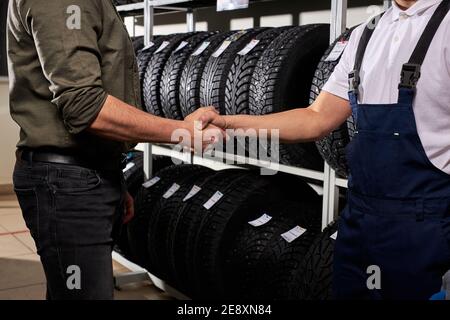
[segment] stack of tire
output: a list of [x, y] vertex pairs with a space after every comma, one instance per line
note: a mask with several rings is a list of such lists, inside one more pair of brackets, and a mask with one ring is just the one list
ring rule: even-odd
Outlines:
[[[223, 114], [247, 114], [260, 115], [308, 105], [314, 102], [340, 60], [340, 54], [336, 55], [337, 46], [344, 48], [355, 28], [346, 31], [323, 53], [328, 36], [326, 24], [298, 27], [264, 28], [237, 32], [180, 34], [159, 37], [144, 49], [143, 36], [133, 39], [138, 59], [143, 95], [147, 111], [152, 113], [174, 119], [181, 119], [193, 112], [200, 106], [213, 105]], [[317, 143], [318, 152], [341, 177], [348, 177], [348, 168], [344, 150], [354, 134], [354, 125], [352, 116], [345, 124]], [[321, 164], [318, 156], [311, 144], [296, 145], [282, 146], [280, 152], [281, 162], [288, 164], [295, 164], [319, 170]], [[305, 87], [309, 89], [309, 101], [305, 99], [306, 95]], [[323, 55], [314, 71], [311, 67], [317, 65], [317, 59]], [[225, 51], [218, 56], [217, 52], [225, 47]], [[155, 53], [159, 58], [151, 59]]]
[[[348, 166], [346, 156], [346, 147], [353, 137], [355, 132], [353, 117], [350, 117], [347, 122], [323, 139], [316, 143], [319, 151], [325, 161], [342, 177], [348, 177]], [[312, 104], [318, 97], [323, 87], [330, 77], [340, 60], [344, 48], [349, 40], [352, 33], [355, 28], [353, 28], [343, 33], [328, 49], [323, 56], [316, 70], [312, 83], [310, 94], [310, 103]]]
[[[292, 299], [304, 299], [307, 288], [319, 286], [300, 276], [308, 265], [305, 257], [317, 255], [311, 251], [320, 236], [321, 199], [302, 179], [285, 174], [263, 177], [254, 172], [234, 169], [215, 172], [203, 167], [192, 165], [178, 165], [165, 168], [155, 174], [153, 178], [144, 183], [136, 199], [136, 217], [128, 226], [130, 245], [135, 261], [147, 269], [153, 274], [193, 299]], [[307, 276], [315, 281], [319, 277]], [[329, 263], [322, 258], [323, 264]]]
[[136, 56], [144, 47], [144, 38], [143, 36], [139, 36], [137, 37], [133, 37], [132, 40], [133, 45]]
[[[221, 114], [247, 114], [260, 115], [287, 110], [308, 105], [310, 88], [316, 67], [328, 46], [329, 38], [329, 26], [317, 24], [297, 27], [267, 28], [250, 29], [241, 31], [221, 33], [213, 32], [201, 32], [163, 36], [154, 39], [152, 43], [138, 51], [137, 55], [142, 86], [143, 102], [147, 111], [156, 115], [174, 119], [182, 119], [201, 106], [214, 106]], [[323, 168], [323, 161], [313, 143], [280, 145], [280, 163], [296, 165], [319, 170]], [[276, 149], [265, 146], [265, 152], [275, 154]]]
[[[123, 173], [125, 182], [129, 193], [134, 198], [140, 189], [142, 184], [145, 180], [145, 176], [143, 168], [143, 152], [135, 150], [133, 150], [127, 153], [126, 163], [123, 169]], [[127, 258], [131, 258], [131, 252], [129, 244], [128, 236], [127, 225], [123, 224], [121, 219], [117, 220], [114, 225], [115, 251], [120, 253]]]
[[296, 278], [294, 282], [296, 286], [291, 293], [290, 299], [296, 299], [298, 296], [305, 300], [329, 300], [333, 299], [332, 281], [333, 271], [333, 259], [335, 242], [338, 234], [338, 229], [339, 221], [335, 221], [328, 226], [321, 234], [317, 235], [305, 256]]
[[123, 169], [124, 178], [126, 183], [128, 192], [134, 197], [137, 193], [145, 179], [145, 176], [143, 166], [143, 160], [144, 156], [142, 151], [134, 150], [128, 152], [126, 156], [127, 157], [125, 166]]
[[[142, 151], [134, 150], [127, 153], [126, 163], [123, 172], [125, 182], [127, 190], [136, 202], [145, 179], [144, 166], [144, 155]], [[128, 224], [123, 224], [121, 220], [117, 220], [114, 228], [115, 250], [130, 260], [134, 260], [134, 257], [130, 248], [128, 233]], [[152, 165], [152, 170], [159, 171], [173, 164], [172, 159], [168, 157], [157, 156], [153, 156]]]

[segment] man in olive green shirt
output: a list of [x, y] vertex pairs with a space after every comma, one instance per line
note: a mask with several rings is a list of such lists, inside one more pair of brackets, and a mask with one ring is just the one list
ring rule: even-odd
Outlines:
[[[9, 6], [7, 42], [10, 84], [10, 108], [12, 117], [21, 127], [14, 178], [15, 189], [27, 224], [36, 243], [48, 281], [48, 299], [112, 299], [111, 232], [113, 222], [121, 203], [125, 202], [126, 222], [133, 216], [132, 198], [124, 191], [120, 156], [135, 142], [153, 142], [170, 143], [172, 133], [177, 129], [185, 129], [193, 138], [194, 121], [203, 114], [213, 112], [210, 108], [201, 109], [183, 121], [163, 119], [141, 111], [139, 81], [133, 47], [126, 29], [111, 0], [10, 0]], [[72, 23], [73, 14], [78, 15], [79, 23]]]

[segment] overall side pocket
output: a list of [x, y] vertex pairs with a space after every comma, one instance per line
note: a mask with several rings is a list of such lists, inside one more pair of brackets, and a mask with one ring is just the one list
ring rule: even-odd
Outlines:
[[441, 229], [441, 233], [444, 239], [444, 241], [446, 241], [448, 251], [447, 252], [447, 256], [449, 259], [450, 262], [450, 217], [446, 217], [448, 218], [445, 218], [440, 221]]

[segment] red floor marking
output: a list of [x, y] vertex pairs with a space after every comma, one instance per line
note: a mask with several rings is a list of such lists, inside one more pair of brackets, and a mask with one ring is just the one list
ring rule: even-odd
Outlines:
[[23, 230], [21, 231], [16, 231], [12, 232], [0, 233], [0, 236], [13, 235], [20, 234], [29, 233], [29, 230]]

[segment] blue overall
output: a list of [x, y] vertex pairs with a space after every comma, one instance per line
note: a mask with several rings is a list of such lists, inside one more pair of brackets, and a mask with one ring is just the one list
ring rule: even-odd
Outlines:
[[[348, 204], [341, 217], [335, 249], [333, 287], [337, 299], [428, 299], [441, 288], [443, 275], [450, 269], [450, 176], [434, 166], [427, 157], [418, 134], [413, 109], [416, 85], [420, 77], [420, 67], [435, 33], [449, 9], [450, 0], [444, 0], [434, 14], [409, 62], [403, 66], [398, 102], [394, 104], [382, 105], [358, 104], [359, 73], [366, 48], [374, 29], [366, 28], [359, 45], [354, 71], [350, 75], [350, 101], [358, 130], [347, 150], [350, 170]], [[425, 104], [416, 108], [428, 108]]]

